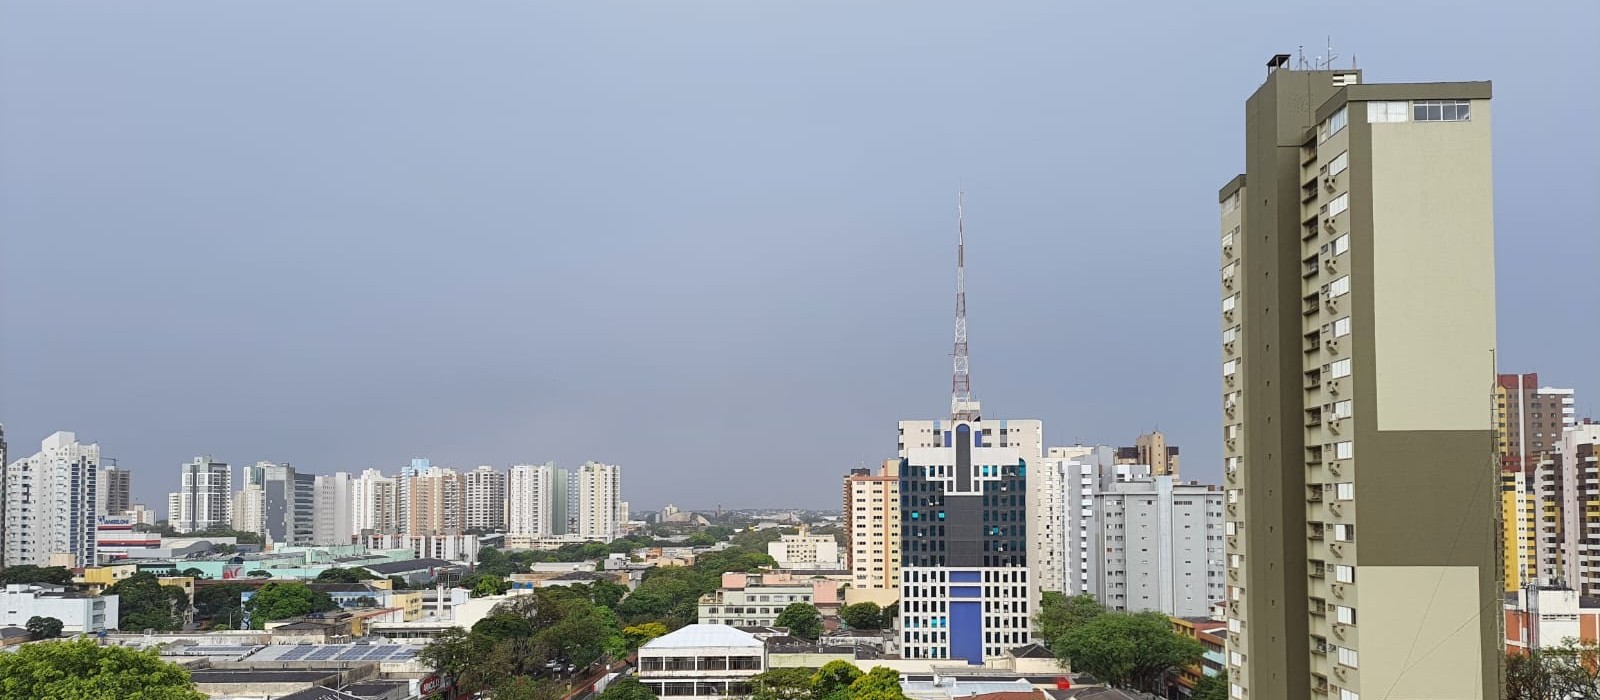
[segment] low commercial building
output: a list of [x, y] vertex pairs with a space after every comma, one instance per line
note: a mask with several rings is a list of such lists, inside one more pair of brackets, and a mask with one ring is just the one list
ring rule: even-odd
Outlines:
[[830, 580], [801, 579], [787, 574], [751, 574], [731, 572], [723, 575], [721, 589], [700, 598], [698, 605], [698, 622], [705, 624], [719, 624], [733, 626], [772, 626], [785, 607], [794, 603], [807, 603], [822, 609], [836, 610], [839, 605], [839, 582]]
[[36, 616], [56, 618], [63, 623], [63, 633], [94, 633], [117, 628], [119, 623], [118, 595], [96, 595], [69, 590], [64, 587], [44, 584], [8, 584], [0, 594], [0, 627], [12, 626], [24, 627], [29, 619]]
[[1568, 589], [1539, 589], [1535, 598], [1527, 589], [1506, 594], [1504, 606], [1506, 649], [1507, 653], [1526, 654], [1532, 650], [1562, 645], [1569, 638], [1592, 644], [1600, 641], [1600, 598], [1581, 596], [1577, 591]]
[[659, 698], [702, 698], [709, 700], [749, 695], [751, 691], [750, 679], [766, 669], [764, 644], [754, 636], [729, 626], [708, 624], [693, 624], [652, 640], [639, 649], [638, 679]]
[[802, 525], [798, 534], [780, 536], [778, 541], [768, 543], [768, 553], [776, 562], [778, 568], [800, 570], [819, 569], [836, 570], [842, 568], [839, 545], [833, 535], [815, 535], [810, 533], [808, 527]]

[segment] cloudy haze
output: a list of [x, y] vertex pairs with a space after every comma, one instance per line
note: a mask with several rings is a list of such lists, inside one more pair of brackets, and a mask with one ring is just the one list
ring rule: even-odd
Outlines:
[[1596, 4], [1425, 3], [1413, 10], [1359, 3], [1180, 3], [1166, 12], [1141, 3], [105, 3], [11, 2], [0, 25], [0, 414], [15, 460], [53, 430], [74, 430], [135, 471], [135, 498], [162, 507], [182, 461], [203, 453], [237, 464], [274, 459], [316, 472], [397, 467], [415, 455], [453, 466], [595, 459], [625, 466], [625, 497], [635, 505], [836, 507], [841, 473], [894, 454], [896, 419], [943, 417], [948, 411], [956, 188], [966, 188], [973, 388], [991, 418], [1041, 418], [1051, 443], [1124, 442], [1157, 425], [1183, 450], [1185, 475], [1215, 481], [1220, 460], [1217, 189], [1243, 168], [1243, 104], [1275, 51], [1319, 54], [1330, 33], [1345, 66], [1353, 53], [1369, 82], [1493, 79], [1501, 367], [1579, 389], [1579, 412], [1596, 413], [1598, 179]]

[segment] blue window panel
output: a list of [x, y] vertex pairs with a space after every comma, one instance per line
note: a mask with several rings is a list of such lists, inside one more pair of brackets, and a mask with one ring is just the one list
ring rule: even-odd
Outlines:
[[981, 583], [981, 572], [975, 571], [949, 571], [949, 581], [952, 583]]
[[975, 586], [952, 586], [950, 589], [950, 596], [958, 598], [977, 598], [981, 597], [981, 587]]
[[949, 638], [950, 658], [965, 660], [968, 664], [975, 665], [981, 664], [983, 660], [983, 644], [981, 603], [977, 601], [964, 601], [950, 603], [951, 619]]

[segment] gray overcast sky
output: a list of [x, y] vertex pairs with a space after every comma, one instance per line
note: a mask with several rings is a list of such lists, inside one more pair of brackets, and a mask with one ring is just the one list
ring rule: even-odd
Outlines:
[[967, 189], [973, 385], [989, 416], [1044, 419], [1049, 442], [1124, 442], [1158, 424], [1183, 451], [1187, 476], [1217, 480], [1220, 457], [1216, 190], [1242, 168], [1243, 104], [1275, 51], [1318, 53], [1330, 33], [1345, 66], [1354, 52], [1369, 82], [1493, 79], [1501, 366], [1579, 389], [1580, 411], [1596, 412], [1598, 138], [1600, 5], [1418, 3], [1037, 3], [218, 3], [8, 2], [0, 31], [0, 409], [14, 456], [30, 454], [51, 430], [74, 430], [135, 471], [136, 497], [162, 508], [183, 460], [206, 453], [236, 464], [274, 459], [318, 472], [397, 467], [415, 455], [454, 466], [596, 459], [625, 465], [625, 495], [639, 510], [664, 504], [835, 507], [842, 472], [893, 454], [896, 419], [944, 417], [948, 411], [955, 189]]

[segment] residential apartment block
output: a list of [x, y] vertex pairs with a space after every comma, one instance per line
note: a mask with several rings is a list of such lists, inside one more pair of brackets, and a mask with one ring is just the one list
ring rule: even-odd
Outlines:
[[1600, 596], [1600, 424], [1586, 421], [1564, 432], [1559, 449], [1554, 456], [1556, 462], [1554, 470], [1560, 475], [1561, 489], [1560, 530], [1561, 544], [1560, 560], [1562, 575], [1560, 583], [1584, 596]]
[[1364, 84], [1358, 70], [1294, 70], [1287, 54], [1270, 60], [1266, 82], [1246, 102], [1246, 171], [1221, 189], [1221, 310], [1230, 694], [1247, 699], [1422, 697], [1483, 698], [1496, 696], [1501, 683], [1501, 578], [1493, 413], [1486, 404], [1496, 349], [1489, 83]]
[[106, 467], [101, 470], [97, 493], [99, 497], [97, 513], [101, 515], [122, 515], [131, 509], [131, 471], [114, 465]]
[[839, 584], [835, 581], [818, 579], [803, 579], [787, 574], [750, 574], [731, 572], [723, 575], [721, 587], [716, 591], [701, 597], [698, 602], [698, 621], [702, 624], [719, 624], [740, 627], [759, 627], [772, 626], [787, 606], [796, 603], [804, 603], [816, 606], [837, 608], [839, 601], [837, 592]]
[[168, 523], [179, 533], [199, 532], [216, 527], [226, 527], [231, 521], [233, 486], [232, 469], [227, 463], [216, 461], [208, 456], [200, 456], [181, 466], [180, 489], [169, 495]]
[[490, 466], [481, 466], [463, 474], [464, 506], [465, 511], [463, 524], [466, 529], [499, 530], [506, 528], [507, 473]]
[[851, 596], [858, 591], [885, 591], [889, 594], [873, 600], [883, 605], [897, 601], [900, 584], [900, 540], [901, 534], [899, 476], [900, 459], [886, 460], [875, 473], [866, 469], [856, 469], [844, 478], [842, 516], [844, 528], [846, 567], [852, 573]]
[[378, 469], [368, 469], [351, 482], [352, 516], [352, 527], [356, 532], [385, 533], [397, 531], [399, 524], [399, 488], [397, 479], [385, 475]]
[[1495, 385], [1495, 432], [1501, 468], [1502, 523], [1504, 528], [1505, 586], [1509, 592], [1530, 584], [1557, 585], [1561, 579], [1560, 540], [1561, 479], [1554, 473], [1554, 455], [1560, 448], [1562, 432], [1576, 425], [1573, 389], [1540, 386], [1537, 373], [1498, 375]]
[[556, 511], [558, 500], [563, 506], [565, 501], [565, 489], [556, 490], [556, 473], [562, 471], [552, 463], [543, 465], [514, 465], [510, 469], [507, 485], [507, 508], [508, 530], [510, 534], [545, 537], [557, 534], [556, 524], [564, 524], [565, 513]]
[[577, 513], [577, 534], [587, 540], [612, 541], [621, 535], [621, 527], [627, 520], [627, 505], [622, 499], [622, 467], [590, 461], [580, 466], [571, 477], [575, 480], [577, 498], [575, 504], [569, 502], [569, 508], [575, 508]]
[[775, 561], [779, 569], [808, 570], [837, 570], [841, 565], [838, 541], [830, 534], [812, 534], [807, 525], [801, 524], [798, 533], [781, 535], [778, 541], [768, 543], [768, 553]]
[[97, 490], [100, 467], [99, 445], [79, 443], [74, 432], [55, 432], [43, 440], [39, 452], [6, 465], [0, 480], [3, 485], [4, 550], [2, 563], [6, 566], [29, 564], [40, 566], [63, 565], [70, 567], [96, 564], [95, 527], [99, 500]]

